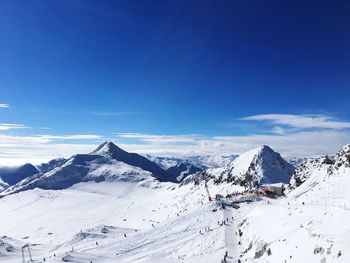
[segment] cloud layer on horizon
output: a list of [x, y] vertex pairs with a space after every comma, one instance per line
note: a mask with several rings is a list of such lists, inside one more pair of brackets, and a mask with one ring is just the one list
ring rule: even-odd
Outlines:
[[350, 122], [344, 121], [340, 121], [333, 117], [328, 115], [320, 114], [307, 114], [303, 115], [287, 114], [260, 114], [241, 118], [241, 120], [250, 121], [262, 121], [272, 125], [280, 125], [278, 126], [274, 126], [272, 131], [276, 131], [278, 133], [289, 131], [293, 131], [307, 129], [328, 129], [335, 130], [350, 129]]
[[246, 117], [239, 120], [254, 122], [263, 122], [273, 131], [268, 134], [254, 134], [226, 136], [206, 136], [198, 134], [176, 134], [172, 135], [133, 133], [118, 133], [112, 138], [107, 138], [101, 135], [93, 134], [51, 135], [33, 135], [29, 136], [19, 135], [10, 135], [5, 133], [0, 135], [0, 165], [10, 165], [28, 162], [39, 163], [60, 157], [67, 157], [79, 153], [89, 153], [100, 143], [106, 140], [111, 140], [126, 150], [143, 154], [175, 156], [202, 155], [223, 155], [238, 154], [264, 144], [270, 146], [287, 158], [296, 157], [309, 157], [335, 153], [344, 145], [350, 143], [350, 123], [345, 121], [339, 121], [330, 116], [322, 115], [265, 114]]

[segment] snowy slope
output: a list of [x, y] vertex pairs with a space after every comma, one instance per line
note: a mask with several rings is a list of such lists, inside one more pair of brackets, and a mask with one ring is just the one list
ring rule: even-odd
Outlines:
[[297, 166], [292, 176], [290, 183], [291, 187], [294, 188], [299, 186], [309, 178], [315, 170], [320, 169], [324, 166], [332, 164], [334, 161], [332, 156], [322, 156], [324, 157], [310, 158], [306, 159]]
[[[223, 213], [215, 203], [208, 203], [204, 187], [190, 185], [179, 187], [171, 183], [163, 183], [157, 182], [158, 186], [154, 188], [141, 187], [134, 183], [126, 182], [103, 182], [99, 183], [85, 182], [63, 190], [45, 190], [37, 189], [26, 191], [0, 199], [0, 223], [1, 235], [11, 236], [14, 240], [22, 240], [31, 244], [39, 244], [30, 248], [34, 261], [45, 258], [47, 262], [59, 262], [63, 260], [76, 263], [93, 261], [95, 263], [112, 262], [215, 262], [225, 254], [225, 229], [216, 222], [223, 220]], [[17, 250], [3, 257], [1, 262], [10, 263], [19, 262], [21, 255]]]
[[335, 157], [333, 162], [317, 162], [317, 168], [310, 171], [311, 175], [298, 187], [289, 194], [287, 199], [265, 201], [244, 207], [239, 214], [239, 228], [242, 232], [240, 252], [242, 259], [251, 262], [350, 262], [349, 250], [350, 246], [350, 227], [348, 223], [350, 219], [350, 194], [348, 190], [350, 183], [350, 145], [346, 145]]
[[[75, 163], [76, 167], [86, 167], [86, 161], [89, 165], [89, 171], [86, 176], [97, 179], [98, 183], [88, 180], [61, 190], [53, 190], [33, 189], [6, 196], [0, 200], [0, 261], [6, 263], [22, 262], [21, 245], [29, 243], [34, 262], [55, 262], [96, 263], [119, 262], [188, 262], [221, 262], [226, 250], [229, 255], [227, 263], [236, 263], [238, 256], [242, 262], [276, 263], [285, 262], [291, 263], [308, 262], [350, 262], [350, 225], [350, 194], [347, 187], [350, 183], [350, 145], [343, 148], [334, 158], [331, 164], [324, 163], [312, 172], [305, 182], [288, 194], [287, 198], [269, 199], [265, 197], [244, 195], [245, 187], [232, 184], [230, 180], [216, 183], [211, 179], [207, 184], [211, 195], [242, 192], [243, 195], [233, 200], [249, 199], [255, 201], [251, 203], [239, 203], [239, 209], [221, 209], [221, 204], [228, 200], [209, 202], [204, 182], [181, 184], [158, 181], [141, 169], [142, 173], [135, 177], [133, 169], [129, 179], [127, 170], [136, 168], [106, 156], [96, 155], [78, 156], [76, 160], [68, 160], [67, 166]], [[271, 171], [276, 167], [283, 167], [279, 162], [278, 154], [264, 147], [260, 147], [241, 156], [242, 160], [233, 167], [238, 171], [251, 171], [245, 165], [260, 165], [264, 176], [264, 171]], [[264, 165], [270, 165], [270, 170], [263, 170]], [[109, 179], [102, 181], [98, 179], [102, 176]], [[105, 164], [106, 159], [114, 163]], [[104, 166], [99, 163], [99, 159], [103, 160]], [[28, 261], [28, 252], [24, 257]]]
[[104, 181], [122, 181], [130, 182], [153, 181], [157, 180], [162, 181], [168, 179], [174, 181], [173, 177], [168, 175], [166, 172], [154, 163], [139, 155], [127, 153], [111, 143], [104, 143], [98, 147], [95, 151], [90, 154], [78, 154], [73, 156], [67, 160], [58, 162], [52, 165], [52, 169], [25, 179], [2, 192], [0, 196], [36, 188], [47, 189], [62, 189], [67, 188], [79, 182], [93, 181], [97, 182]]
[[64, 163], [67, 160], [63, 158], [57, 158], [52, 160], [47, 163], [43, 163], [39, 165], [36, 166], [36, 167], [40, 173], [44, 173], [50, 170], [51, 170], [57, 166]]
[[214, 178], [216, 183], [228, 182], [248, 186], [255, 186], [266, 183], [289, 182], [290, 177], [294, 170], [294, 167], [283, 159], [280, 155], [267, 146], [261, 146], [261, 147], [251, 150], [240, 155], [233, 161], [226, 166], [221, 168], [207, 170], [208, 175]]
[[102, 156], [82, 155], [77, 155], [70, 158], [63, 164], [46, 173], [37, 175], [26, 179], [0, 193], [4, 195], [36, 188], [47, 189], [62, 189], [67, 188], [79, 182], [92, 181], [98, 182], [103, 181], [123, 181], [140, 182], [144, 180], [155, 180], [151, 173], [130, 165], [113, 160], [108, 159]]
[[106, 142], [98, 146], [90, 155], [96, 155], [101, 156], [119, 161], [128, 164], [132, 166], [138, 167], [153, 174], [153, 176], [160, 180], [165, 182], [170, 181], [176, 182], [176, 180], [173, 176], [169, 175], [166, 171], [157, 165], [156, 163], [149, 160], [147, 158], [135, 153], [130, 153], [123, 150], [111, 142]]
[[[293, 199], [305, 200], [309, 200], [320, 202], [328, 202], [332, 201], [336, 202], [340, 202], [347, 205], [350, 205], [350, 193], [346, 186], [350, 184], [350, 145], [345, 145], [332, 159], [326, 158], [331, 161], [323, 161], [317, 165], [317, 168], [308, 170], [310, 171], [307, 179], [298, 187], [289, 194], [289, 197]], [[324, 158], [320, 159], [324, 160]]]

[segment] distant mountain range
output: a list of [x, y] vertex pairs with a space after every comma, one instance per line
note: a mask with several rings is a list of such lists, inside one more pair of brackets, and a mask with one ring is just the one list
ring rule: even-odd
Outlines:
[[295, 159], [298, 164], [294, 166], [282, 158], [280, 154], [274, 151], [268, 146], [262, 146], [239, 155], [223, 156], [192, 156], [184, 158], [164, 157], [146, 155], [145, 157], [135, 153], [130, 153], [120, 148], [111, 142], [105, 142], [97, 147], [91, 154], [78, 154], [66, 159], [55, 159], [49, 162], [36, 166], [28, 164], [17, 167], [0, 167], [0, 193], [4, 195], [35, 188], [50, 189], [64, 189], [77, 183], [91, 181], [99, 182], [104, 181], [138, 182], [154, 182], [189, 183], [212, 179], [215, 184], [226, 183], [236, 184], [247, 187], [254, 187], [264, 184], [281, 182], [290, 183], [291, 187], [297, 187], [307, 180], [315, 170], [319, 169], [325, 165], [335, 164], [335, 157], [330, 156], [305, 159]]

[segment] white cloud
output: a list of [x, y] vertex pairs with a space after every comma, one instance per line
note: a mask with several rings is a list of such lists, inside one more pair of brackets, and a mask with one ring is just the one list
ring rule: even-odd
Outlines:
[[[270, 146], [275, 150], [281, 153], [283, 157], [308, 157], [335, 153], [344, 145], [350, 142], [350, 133], [346, 131], [328, 130], [314, 131], [298, 132], [287, 135], [281, 135], [277, 134], [271, 135], [227, 136], [217, 136], [209, 137], [197, 135], [168, 135], [146, 134], [126, 133], [118, 135], [115, 141], [119, 146], [126, 150], [143, 154], [166, 155], [176, 156], [193, 155], [210, 155], [217, 154], [221, 155], [238, 154], [259, 146], [265, 144]], [[44, 162], [59, 157], [66, 157], [79, 153], [89, 153], [100, 143], [101, 137], [97, 135], [91, 135], [39, 136], [18, 136], [0, 135], [0, 165], [18, 164], [27, 162], [38, 163]], [[90, 143], [58, 143], [62, 138], [75, 138], [76, 140], [91, 138]], [[123, 140], [131, 138], [135, 141], [132, 143], [127, 143]]]
[[[127, 150], [145, 154], [182, 156], [183, 155], [209, 155], [218, 154], [222, 155], [239, 154], [264, 144], [268, 145], [280, 153], [285, 157], [305, 157], [316, 156], [335, 153], [344, 145], [350, 142], [350, 132], [342, 131], [322, 130], [324, 131], [315, 131], [297, 132], [292, 134], [286, 135], [277, 134], [273, 135], [261, 135], [257, 134], [253, 135], [233, 136], [220, 136], [208, 137], [197, 135], [168, 135], [130, 134], [127, 138], [134, 138], [136, 142], [129, 144], [121, 144], [119, 145]], [[190, 143], [183, 143], [185, 138]], [[122, 139], [126, 136], [122, 134]]]
[[284, 125], [292, 128], [305, 129], [315, 128], [324, 129], [346, 129], [350, 128], [350, 122], [344, 121], [338, 121], [333, 117], [326, 115], [315, 114], [307, 115], [282, 114], [281, 114], [264, 114], [260, 115], [249, 116], [241, 119], [241, 120], [256, 121], [266, 121], [275, 125]]
[[1, 103], [0, 105], [0, 109], [9, 108], [10, 106], [11, 105]]
[[[174, 134], [170, 135], [158, 134], [126, 133], [117, 133], [115, 142], [126, 150], [143, 154], [182, 156], [187, 155], [220, 155], [239, 154], [246, 151], [264, 144], [268, 145], [286, 157], [308, 157], [335, 153], [344, 145], [350, 143], [350, 123], [345, 121], [338, 121], [328, 116], [320, 115], [265, 114], [267, 115], [257, 115], [244, 118], [245, 120], [266, 121], [271, 123], [272, 134], [257, 134], [234, 136], [206, 136], [195, 134]], [[44, 162], [57, 157], [68, 157], [74, 154], [91, 152], [105, 137], [94, 134], [50, 135], [16, 136], [0, 134], [0, 165], [29, 162], [38, 163]], [[5, 124], [6, 129], [15, 128], [9, 124]], [[19, 128], [26, 127], [18, 124]]]
[[193, 134], [187, 135], [153, 135], [149, 134], [133, 133], [118, 133], [117, 136], [121, 138], [128, 138], [135, 139], [149, 143], [165, 144], [169, 144], [176, 143], [174, 144], [190, 143], [194, 143], [201, 136], [197, 135], [191, 135]]
[[0, 123], [0, 131], [7, 131], [13, 129], [21, 129], [28, 128], [28, 126], [20, 124], [14, 124], [4, 123]]
[[287, 131], [285, 131], [287, 130], [279, 126], [276, 126], [272, 128], [271, 132], [273, 133], [283, 135], [281, 134], [286, 134]]
[[40, 135], [38, 137], [50, 140], [87, 140], [102, 139], [103, 137], [99, 135], [89, 134], [81, 134], [77, 135]]
[[100, 139], [103, 137], [96, 135], [75, 135], [53, 136], [49, 135], [31, 136], [16, 136], [0, 134], [0, 165], [11, 165], [29, 162], [36, 164], [48, 161], [55, 158], [62, 157], [66, 158], [78, 153], [89, 153], [96, 147], [97, 143], [77, 144], [79, 143], [58, 143], [58, 140], [91, 140]]

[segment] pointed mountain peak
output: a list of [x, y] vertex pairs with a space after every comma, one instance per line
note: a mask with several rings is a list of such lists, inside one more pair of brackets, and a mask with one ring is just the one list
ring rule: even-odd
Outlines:
[[125, 151], [120, 148], [112, 142], [108, 141], [106, 141], [100, 145], [92, 152], [90, 153], [93, 155], [111, 156], [112, 157], [118, 154], [119, 153], [125, 153]]
[[258, 152], [274, 152], [274, 150], [270, 147], [267, 145], [262, 145], [256, 149], [258, 149]]
[[266, 145], [262, 145], [261, 148], [263, 150], [272, 150], [272, 148], [270, 146]]
[[262, 183], [268, 183], [289, 182], [291, 174], [292, 174], [295, 168], [281, 157], [279, 153], [275, 151], [265, 144], [261, 146], [241, 154], [238, 157], [225, 167], [220, 170], [220, 175], [217, 181], [233, 182], [239, 184], [247, 186], [258, 185]]

